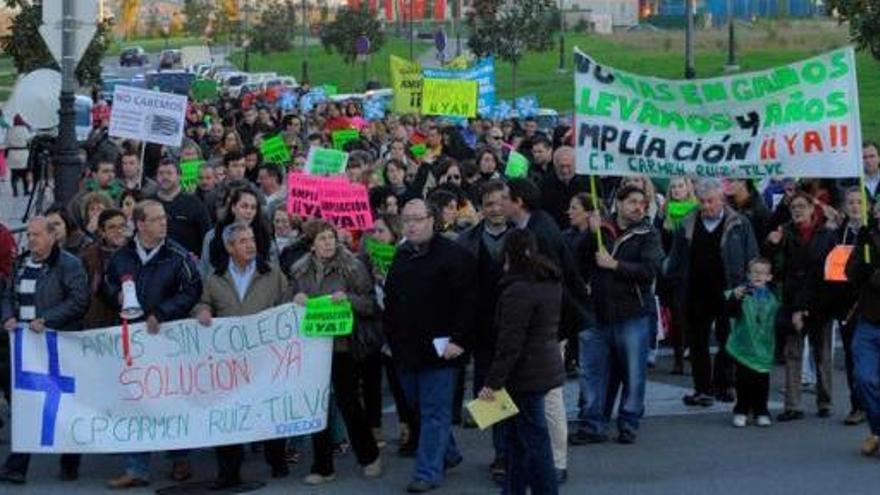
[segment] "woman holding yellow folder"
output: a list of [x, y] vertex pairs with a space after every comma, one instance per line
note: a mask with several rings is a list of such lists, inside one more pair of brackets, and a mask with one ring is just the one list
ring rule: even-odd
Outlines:
[[505, 423], [507, 476], [504, 485], [504, 494], [525, 494], [528, 487], [534, 495], [555, 495], [558, 490], [548, 428], [545, 420], [544, 399], [547, 392], [561, 385], [564, 380], [564, 369], [557, 341], [562, 291], [560, 270], [539, 253], [534, 235], [528, 230], [516, 230], [509, 235], [501, 252], [505, 274], [500, 283], [502, 288], [497, 308], [496, 321], [498, 332], [496, 352], [484, 386], [479, 395], [482, 400], [495, 400], [495, 392], [506, 388], [520, 412]]

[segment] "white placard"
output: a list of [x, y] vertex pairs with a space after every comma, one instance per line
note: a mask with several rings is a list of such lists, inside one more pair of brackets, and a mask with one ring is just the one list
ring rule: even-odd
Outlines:
[[682, 176], [755, 178], [782, 177], [858, 177], [861, 172], [861, 131], [855, 57], [853, 47], [845, 47], [801, 61], [764, 70], [698, 80], [671, 80], [634, 74], [601, 64], [580, 51], [575, 50], [575, 115], [576, 167], [578, 173], [608, 176], [645, 175], [656, 177]]
[[193, 319], [163, 323], [158, 335], [148, 335], [143, 324], [130, 325], [131, 366], [126, 364], [121, 327], [74, 332], [49, 331], [38, 334], [25, 329], [14, 332], [10, 352], [13, 371], [12, 432], [13, 452], [69, 452], [100, 453], [169, 450], [241, 443], [313, 433], [326, 427], [332, 347], [332, 338], [307, 338], [299, 334], [305, 310], [290, 303], [247, 317], [215, 318], [211, 327], [203, 327]]
[[187, 97], [185, 96], [117, 85], [115, 89], [109, 130], [110, 136], [143, 141], [177, 147], [181, 145], [184, 133], [184, 123], [187, 107]]

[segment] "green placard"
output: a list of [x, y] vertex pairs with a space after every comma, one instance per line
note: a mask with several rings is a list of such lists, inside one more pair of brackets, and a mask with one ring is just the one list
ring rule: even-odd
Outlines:
[[380, 275], [384, 276], [387, 274], [397, 249], [396, 245], [383, 243], [367, 237], [365, 246], [370, 259], [376, 268]]
[[360, 134], [358, 130], [354, 129], [342, 129], [344, 130], [333, 131], [331, 134], [333, 148], [339, 150], [343, 150], [345, 145], [349, 142], [360, 140]]
[[410, 147], [410, 150], [414, 157], [419, 158], [425, 155], [427, 151], [427, 145], [422, 143], [423, 144], [416, 144]]
[[273, 163], [283, 165], [287, 165], [291, 159], [291, 153], [281, 135], [276, 135], [276, 136], [263, 140], [261, 147], [261, 151], [264, 163]]
[[318, 175], [327, 176], [344, 174], [348, 159], [348, 153], [342, 151], [331, 149], [316, 147], [310, 148], [306, 166], [306, 173], [313, 175]]
[[338, 89], [336, 85], [332, 85], [326, 84], [322, 86], [322, 87], [326, 96], [338, 95]]
[[302, 333], [308, 337], [329, 337], [351, 335], [353, 328], [353, 313], [350, 301], [346, 300], [335, 302], [331, 300], [331, 295], [309, 298], [306, 304], [306, 313], [302, 325]]
[[191, 91], [193, 100], [197, 102], [216, 101], [219, 96], [219, 90], [217, 82], [209, 79], [198, 79], [192, 83]]
[[199, 171], [205, 162], [202, 160], [195, 160], [185, 161], [180, 164], [181, 169], [180, 182], [181, 188], [188, 193], [194, 191], [198, 183]]
[[508, 159], [505, 170], [505, 175], [509, 178], [522, 178], [528, 176], [529, 166], [529, 161], [525, 156], [515, 151], [511, 150]]

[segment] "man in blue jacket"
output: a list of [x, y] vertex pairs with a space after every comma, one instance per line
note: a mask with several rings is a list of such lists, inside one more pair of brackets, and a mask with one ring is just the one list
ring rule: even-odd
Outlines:
[[[128, 244], [113, 255], [105, 277], [105, 291], [109, 301], [122, 302], [122, 282], [129, 277], [134, 281], [138, 300], [144, 313], [143, 317], [149, 334], [157, 334], [163, 322], [187, 318], [200, 297], [202, 289], [202, 283], [192, 256], [179, 244], [167, 238], [167, 216], [162, 204], [154, 200], [145, 200], [135, 206], [132, 217], [136, 227], [136, 234]], [[129, 488], [148, 484], [150, 453], [126, 454], [126, 473], [108, 483], [111, 488]], [[189, 463], [186, 458], [187, 450], [173, 453], [172, 479], [182, 481], [190, 477]]]

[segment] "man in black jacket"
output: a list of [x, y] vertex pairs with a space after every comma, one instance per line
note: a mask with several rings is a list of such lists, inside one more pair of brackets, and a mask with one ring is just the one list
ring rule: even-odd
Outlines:
[[847, 278], [859, 291], [856, 315], [858, 322], [851, 342], [853, 356], [855, 388], [859, 396], [871, 431], [861, 446], [862, 453], [867, 456], [873, 455], [880, 451], [880, 232], [874, 227], [869, 231], [864, 227], [860, 235], [858, 243], [849, 259], [846, 269]]
[[[508, 235], [512, 230], [512, 225], [506, 217], [505, 205], [509, 200], [509, 192], [505, 183], [500, 180], [491, 180], [483, 184], [481, 194], [483, 220], [473, 227], [461, 233], [457, 239], [457, 243], [469, 251], [478, 263], [476, 268], [478, 293], [477, 314], [472, 341], [472, 353], [474, 360], [473, 391], [475, 395], [485, 384], [485, 379], [491, 365], [495, 352], [497, 336], [497, 329], [495, 323], [495, 311], [500, 292], [499, 283], [503, 275], [503, 262], [501, 258], [501, 250]], [[495, 424], [492, 428], [493, 445], [495, 452], [495, 458], [490, 467], [494, 479], [501, 480], [505, 472], [505, 452], [502, 428]]]
[[647, 199], [643, 190], [632, 186], [625, 186], [617, 193], [617, 213], [611, 225], [615, 235], [611, 238], [603, 236], [601, 247], [595, 233], [600, 227], [600, 219], [595, 215], [591, 220], [592, 234], [587, 238], [590, 246], [586, 251], [594, 257], [590, 264], [590, 281], [595, 304], [597, 325], [585, 332], [586, 337], [582, 339], [583, 349], [584, 390], [586, 402], [583, 412], [584, 427], [572, 436], [571, 442], [577, 445], [602, 442], [607, 439], [608, 419], [605, 406], [615, 399], [620, 379], [623, 386], [617, 421], [619, 443], [630, 444], [635, 442], [639, 421], [643, 414], [650, 332], [649, 315], [655, 308], [653, 284], [663, 258], [659, 235], [646, 217]]
[[576, 194], [590, 191], [589, 177], [575, 174], [575, 153], [573, 147], [563, 146], [556, 150], [553, 155], [553, 167], [543, 177], [539, 185], [541, 190], [543, 207], [550, 215], [561, 230], [568, 228], [570, 223], [567, 213], [571, 199]]
[[441, 483], [445, 470], [457, 465], [463, 460], [451, 432], [453, 398], [460, 358], [469, 344], [468, 330], [472, 330], [477, 287], [474, 260], [465, 250], [451, 241], [433, 232], [438, 213], [419, 198], [406, 203], [402, 213], [405, 241], [399, 248], [387, 276], [385, 287], [385, 322], [393, 355], [407, 400], [420, 414], [420, 427], [415, 469], [413, 480], [406, 489], [412, 494], [431, 491]]
[[[163, 322], [187, 318], [201, 295], [202, 283], [192, 254], [179, 244], [168, 238], [167, 213], [160, 202], [146, 199], [135, 206], [132, 217], [136, 227], [136, 234], [128, 245], [118, 250], [110, 260], [104, 283], [107, 300], [121, 303], [122, 283], [130, 278], [134, 283], [138, 301], [142, 309], [147, 330], [151, 334], [157, 334]], [[129, 488], [148, 484], [150, 452], [125, 454], [126, 473], [108, 483], [111, 488]], [[190, 469], [186, 451], [174, 451], [172, 456], [173, 460], [172, 477], [177, 481], [182, 481], [190, 477]]]
[[159, 186], [155, 197], [164, 208], [167, 216], [168, 237], [188, 251], [199, 255], [202, 251], [202, 244], [206, 233], [211, 227], [211, 221], [206, 207], [195, 195], [181, 190], [180, 183], [180, 168], [177, 162], [165, 159], [158, 167], [157, 176]]
[[[89, 299], [88, 278], [80, 260], [56, 245], [54, 228], [43, 217], [39, 216], [29, 220], [27, 231], [29, 252], [21, 256], [12, 272], [12, 277], [2, 295], [2, 318], [4, 329], [8, 332], [14, 332], [18, 326], [27, 325], [30, 331], [40, 333], [47, 329], [62, 331], [75, 331], [81, 329], [82, 318], [88, 309]], [[30, 454], [14, 453], [9, 455], [0, 474], [0, 480], [15, 484], [25, 484], [30, 458]], [[10, 366], [6, 361], [9, 339], [3, 334], [0, 349], [0, 375], [7, 401], [11, 400]], [[61, 458], [61, 479], [67, 481], [77, 480], [80, 461], [80, 454], [63, 454]]]

